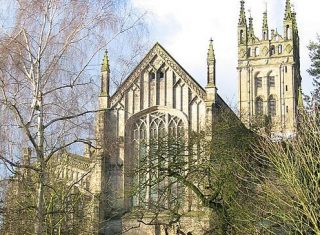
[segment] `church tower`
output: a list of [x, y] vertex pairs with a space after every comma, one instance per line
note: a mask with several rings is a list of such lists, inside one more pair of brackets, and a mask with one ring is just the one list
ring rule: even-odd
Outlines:
[[250, 128], [262, 131], [274, 136], [290, 137], [296, 132], [297, 120], [297, 111], [299, 95], [301, 88], [300, 62], [299, 51], [299, 41], [298, 30], [296, 20], [296, 14], [292, 8], [290, 0], [286, 0], [283, 22], [283, 31], [282, 35], [276, 30], [272, 30], [269, 36], [269, 30], [267, 14], [267, 8], [263, 14], [262, 31], [261, 37], [256, 36], [254, 32], [253, 19], [250, 15], [248, 26], [245, 11], [244, 0], [240, 0], [240, 13], [238, 27], [238, 64], [239, 88], [239, 108], [241, 120]]

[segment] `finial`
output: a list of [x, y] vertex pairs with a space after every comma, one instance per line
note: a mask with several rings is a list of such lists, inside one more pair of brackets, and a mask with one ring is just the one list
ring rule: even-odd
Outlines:
[[101, 68], [101, 71], [104, 72], [109, 71], [109, 63], [108, 56], [108, 52], [109, 51], [105, 50], [104, 56]]
[[213, 40], [214, 39], [210, 38], [209, 43], [209, 47], [207, 57], [208, 55], [208, 62], [214, 61], [215, 59], [215, 57], [213, 45]]
[[252, 36], [253, 36], [254, 32], [253, 23], [253, 19], [251, 15], [251, 11], [249, 11], [250, 15], [249, 20], [249, 31]]

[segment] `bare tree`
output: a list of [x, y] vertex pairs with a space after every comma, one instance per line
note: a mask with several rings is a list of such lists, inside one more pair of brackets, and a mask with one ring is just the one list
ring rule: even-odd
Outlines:
[[[124, 15], [122, 1], [104, 0], [86, 0], [82, 1], [64, 0], [15, 0], [12, 9], [10, 16], [13, 22], [12, 27], [2, 29], [0, 33], [0, 93], [1, 127], [7, 134], [1, 137], [2, 146], [0, 153], [1, 160], [13, 174], [20, 168], [33, 170], [34, 178], [35, 205], [33, 207], [34, 213], [34, 234], [45, 234], [45, 210], [48, 190], [48, 161], [61, 150], [66, 149], [76, 150], [78, 143], [88, 142], [85, 137], [92, 126], [93, 115], [97, 110], [92, 98], [96, 95], [96, 78], [89, 72], [96, 56], [120, 35], [128, 32], [134, 28], [137, 33], [141, 17], [133, 14]], [[23, 145], [32, 148], [31, 164], [25, 166], [19, 157]]]
[[264, 234], [320, 234], [320, 226], [319, 221], [320, 215], [319, 206], [320, 196], [319, 159], [320, 133], [318, 120], [312, 116], [302, 113], [300, 117], [299, 131], [296, 137], [288, 140], [276, 141], [270, 138], [261, 139], [261, 141], [253, 147], [254, 155], [254, 160], [258, 163], [260, 167], [249, 167], [248, 171], [251, 175], [250, 179], [256, 184], [256, 194], [248, 199], [255, 201], [255, 206], [247, 215], [255, 221], [254, 225], [257, 231]]

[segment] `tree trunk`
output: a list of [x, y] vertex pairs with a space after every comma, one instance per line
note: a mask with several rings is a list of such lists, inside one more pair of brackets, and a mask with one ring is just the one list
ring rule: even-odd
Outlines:
[[43, 116], [43, 98], [41, 92], [38, 92], [41, 94], [38, 94], [37, 99], [36, 106], [37, 104], [38, 118], [38, 143], [37, 156], [37, 160], [39, 164], [39, 181], [38, 186], [36, 212], [35, 231], [35, 235], [43, 235], [44, 233], [44, 195], [45, 175], [45, 171], [44, 150], [44, 137]]
[[44, 180], [44, 174], [42, 171], [39, 176], [39, 180], [37, 196], [37, 207], [36, 214], [35, 229], [35, 235], [40, 235], [44, 234], [44, 226], [43, 228], [44, 220]]

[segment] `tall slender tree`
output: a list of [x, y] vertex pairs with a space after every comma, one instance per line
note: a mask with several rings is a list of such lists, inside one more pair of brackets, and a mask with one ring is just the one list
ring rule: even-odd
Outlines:
[[[97, 55], [106, 48], [108, 44], [122, 35], [131, 32], [137, 33], [141, 24], [141, 16], [127, 11], [123, 1], [103, 0], [84, 0], [80, 1], [66, 0], [15, 0], [10, 2], [10, 11], [3, 20], [2, 25], [7, 26], [0, 31], [0, 87], [1, 133], [7, 132], [2, 137], [0, 155], [2, 161], [13, 173], [20, 168], [26, 168], [33, 171], [34, 181], [35, 205], [31, 206], [35, 213], [34, 227], [32, 231], [37, 235], [45, 234], [45, 206], [49, 183], [48, 174], [48, 161], [61, 150], [69, 148], [75, 149], [78, 143], [87, 142], [85, 137], [88, 133], [88, 129], [92, 128], [93, 115], [96, 111], [93, 99], [96, 95], [96, 80], [90, 71]], [[27, 165], [23, 163], [20, 158], [22, 146], [32, 148], [31, 164]], [[11, 22], [8, 27], [7, 20]]]

